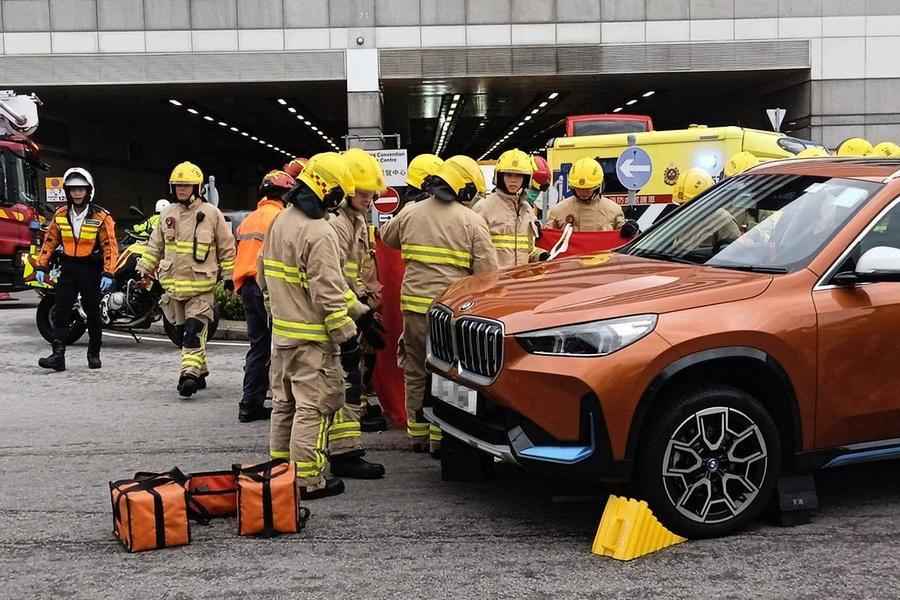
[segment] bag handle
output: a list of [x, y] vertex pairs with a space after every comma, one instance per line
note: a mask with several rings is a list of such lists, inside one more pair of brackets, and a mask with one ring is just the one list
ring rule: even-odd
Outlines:
[[[174, 467], [168, 471], [159, 473], [151, 472], [136, 472], [134, 478], [139, 484], [128, 488], [124, 491], [150, 490], [158, 486], [174, 482], [185, 488], [187, 487], [189, 477], [177, 467]], [[212, 517], [206, 509], [201, 505], [195, 501], [189, 492], [187, 495], [187, 510], [189, 518], [202, 525], [209, 525]]]

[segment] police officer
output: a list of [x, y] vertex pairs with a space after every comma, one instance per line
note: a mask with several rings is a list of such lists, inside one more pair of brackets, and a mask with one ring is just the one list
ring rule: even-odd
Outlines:
[[205, 387], [208, 370], [206, 356], [206, 341], [208, 326], [213, 317], [214, 291], [218, 278], [224, 279], [226, 289], [234, 289], [231, 277], [234, 265], [235, 243], [231, 229], [221, 212], [200, 196], [200, 186], [203, 182], [203, 174], [199, 167], [188, 161], [175, 166], [169, 180], [173, 203], [162, 212], [160, 226], [153, 230], [137, 269], [144, 277], [156, 269], [158, 279], [165, 291], [160, 303], [167, 319], [180, 328], [182, 345], [180, 375], [176, 390], [186, 398]]
[[472, 209], [486, 220], [493, 244], [497, 251], [498, 263], [500, 268], [524, 264], [536, 259], [538, 255], [535, 251], [535, 240], [540, 237], [540, 229], [535, 212], [527, 198], [527, 191], [533, 171], [533, 163], [530, 156], [517, 148], [501, 153], [495, 167], [495, 190], [485, 198], [474, 205]]
[[[369, 233], [365, 216], [377, 196], [386, 189], [383, 172], [378, 160], [361, 148], [351, 148], [342, 155], [354, 181], [355, 193], [343, 200], [329, 220], [337, 235], [340, 261], [347, 287], [354, 295], [355, 299], [367, 305], [372, 312], [376, 307], [379, 301], [367, 288], [361, 277], [361, 269], [369, 257]], [[350, 365], [345, 373], [347, 386], [344, 406], [335, 414], [329, 436], [329, 454], [332, 474], [341, 477], [374, 479], [382, 477], [385, 471], [383, 465], [367, 462], [362, 458], [365, 452], [361, 444], [361, 419], [363, 412], [363, 386], [361, 364]], [[375, 336], [374, 347], [364, 338], [360, 349], [383, 349], [384, 343], [380, 336]]]
[[423, 200], [428, 197], [428, 193], [425, 189], [426, 180], [437, 173], [444, 161], [437, 156], [433, 154], [424, 153], [416, 156], [409, 164], [407, 170], [407, 175], [405, 179], [406, 189], [404, 196], [401, 200], [400, 209], [401, 209], [409, 204]]
[[573, 191], [573, 195], [563, 200], [551, 208], [548, 215], [548, 223], [552, 228], [563, 229], [567, 224], [571, 224], [576, 232], [607, 231], [621, 229], [626, 220], [622, 208], [617, 204], [602, 195], [604, 176], [601, 165], [594, 158], [586, 157], [576, 161], [569, 172], [567, 181], [569, 186]]
[[58, 371], [65, 371], [65, 343], [67, 328], [76, 298], [80, 295], [82, 308], [86, 314], [89, 337], [87, 360], [90, 369], [101, 368], [100, 352], [102, 336], [102, 326], [99, 307], [100, 294], [113, 289], [113, 275], [118, 255], [114, 220], [107, 210], [94, 203], [95, 187], [91, 174], [83, 168], [75, 167], [65, 171], [63, 185], [68, 205], [57, 209], [51, 221], [37, 262], [35, 278], [42, 284], [46, 281], [52, 255], [58, 246], [62, 246], [60, 277], [55, 287], [55, 301], [53, 312], [52, 354], [39, 360], [39, 366]]
[[285, 197], [288, 207], [278, 215], [267, 234], [258, 266], [258, 279], [269, 292], [273, 326], [273, 344], [271, 366], [273, 401], [270, 436], [270, 456], [290, 460], [295, 466], [301, 496], [309, 500], [343, 493], [345, 484], [338, 478], [326, 478], [328, 441], [334, 415], [345, 404], [342, 366], [349, 371], [360, 359], [356, 320], [364, 333], [374, 330], [374, 319], [367, 307], [348, 289], [341, 270], [338, 235], [326, 219], [327, 210], [333, 208], [345, 197], [355, 194], [354, 181], [343, 159], [337, 153], [327, 152], [312, 157], [298, 178], [298, 183]]
[[485, 191], [484, 178], [478, 165], [471, 157], [456, 155], [447, 160], [426, 184], [432, 195], [404, 209], [381, 229], [382, 239], [388, 246], [400, 250], [406, 264], [400, 300], [404, 326], [398, 350], [400, 366], [404, 369], [407, 421], [407, 430], [414, 452], [426, 452], [429, 446], [435, 456], [440, 450], [441, 430], [425, 421], [422, 409], [427, 387], [427, 375], [425, 369], [426, 315], [432, 303], [451, 283], [471, 274], [492, 271], [498, 268], [497, 255], [485, 220], [462, 204]]
[[283, 196], [295, 186], [295, 179], [284, 171], [272, 170], [263, 177], [259, 190], [260, 199], [255, 210], [243, 220], [237, 230], [237, 249], [233, 279], [235, 291], [240, 295], [244, 309], [250, 346], [245, 361], [242, 396], [239, 406], [238, 420], [243, 423], [269, 418], [270, 411], [263, 406], [269, 388], [269, 368], [271, 352], [271, 328], [261, 289], [257, 280], [257, 260], [262, 248], [265, 236], [275, 218], [284, 208]]

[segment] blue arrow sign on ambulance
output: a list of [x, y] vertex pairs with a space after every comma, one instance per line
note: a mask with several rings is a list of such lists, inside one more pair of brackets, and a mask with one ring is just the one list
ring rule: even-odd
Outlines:
[[636, 146], [630, 146], [622, 152], [617, 161], [616, 168], [618, 177], [620, 182], [626, 189], [636, 191], [641, 189], [650, 179], [652, 172], [652, 162], [648, 153], [642, 149]]

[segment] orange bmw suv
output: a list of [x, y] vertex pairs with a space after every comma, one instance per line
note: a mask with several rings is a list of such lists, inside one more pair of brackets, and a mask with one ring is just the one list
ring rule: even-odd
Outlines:
[[[430, 419], [442, 427], [449, 445], [464, 443], [485, 455], [530, 469], [598, 481], [635, 480], [658, 517], [672, 530], [689, 538], [728, 534], [758, 516], [772, 497], [779, 475], [900, 456], [900, 160], [822, 158], [776, 161], [720, 183], [619, 250], [520, 267], [468, 278], [451, 286], [429, 311], [428, 367], [432, 374]], [[445, 451], [443, 461], [454, 461], [454, 453]]]

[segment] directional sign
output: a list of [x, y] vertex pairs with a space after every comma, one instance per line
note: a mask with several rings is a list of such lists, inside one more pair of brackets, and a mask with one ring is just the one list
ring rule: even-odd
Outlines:
[[394, 188], [388, 187], [379, 197], [374, 203], [374, 207], [378, 213], [389, 215], [395, 212], [399, 203], [399, 196], [397, 192]]
[[636, 146], [629, 146], [619, 157], [616, 163], [616, 168], [619, 181], [626, 189], [636, 191], [641, 189], [650, 179], [652, 172], [652, 162], [650, 157], [647, 152]]
[[373, 150], [369, 152], [380, 162], [385, 176], [386, 184], [390, 186], [406, 186], [405, 180], [408, 166], [407, 149], [397, 149], [395, 150]]

